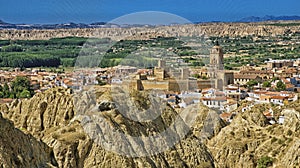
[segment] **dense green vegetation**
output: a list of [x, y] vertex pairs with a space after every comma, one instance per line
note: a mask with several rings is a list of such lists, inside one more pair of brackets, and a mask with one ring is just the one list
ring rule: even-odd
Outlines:
[[6, 82], [2, 87], [0, 84], [0, 98], [30, 98], [34, 93], [30, 85], [30, 82], [28, 78], [24, 77], [17, 76], [10, 84], [10, 87]]
[[257, 162], [257, 168], [264, 168], [271, 167], [273, 164], [273, 160], [275, 159], [271, 159], [273, 158], [266, 156], [264, 156], [260, 158]]
[[[79, 37], [67, 37], [63, 38], [55, 38], [48, 40], [17, 40], [13, 41], [9, 40], [0, 40], [0, 67], [19, 67], [23, 68], [34, 67], [59, 67], [57, 66], [69, 67], [74, 66], [78, 55], [82, 57], [77, 63], [78, 66], [82, 66], [95, 67], [93, 66], [108, 67], [120, 64], [125, 57], [143, 48], [156, 48], [167, 49], [172, 48], [172, 52], [180, 56], [190, 56], [198, 54], [189, 47], [184, 46], [184, 42], [172, 37], [160, 37], [148, 40], [123, 40], [115, 42], [107, 38], [101, 39], [90, 39]], [[122, 63], [133, 64], [137, 63], [142, 64], [148, 63], [149, 65], [144, 66], [152, 66], [157, 62], [144, 55], [138, 55], [140, 56], [126, 58]], [[99, 61], [101, 65], [96, 65]], [[199, 63], [194, 63], [195, 65], [199, 65]], [[97, 60], [97, 59], [101, 59], [101, 61]]]
[[282, 91], [286, 90], [286, 84], [285, 86], [284, 82], [282, 82], [281, 80], [277, 82], [276, 87], [277, 92], [278, 91]]
[[73, 37], [67, 37], [65, 38], [55, 38], [48, 40], [18, 40], [14, 41], [6, 40], [1, 40], [0, 43], [1, 50], [0, 51], [0, 67], [19, 67], [23, 68], [32, 67], [57, 67], [61, 65], [68, 66], [73, 66], [74, 62], [74, 58], [76, 58], [80, 50], [80, 46], [84, 44], [87, 38]]
[[[141, 67], [152, 67], [157, 65], [157, 59], [164, 58], [169, 59], [176, 55], [177, 59], [182, 58], [187, 63], [192, 63], [196, 61], [196, 60], [191, 61], [191, 56], [199, 54], [190, 47], [185, 46], [185, 42], [174, 37], [158, 37], [153, 39], [145, 40], [122, 40], [113, 45], [107, 52], [102, 60], [100, 65], [101, 67], [112, 66], [120, 64], [136, 66]], [[185, 57], [190, 56], [189, 59]], [[174, 54], [173, 56], [168, 54]]]
[[264, 81], [262, 85], [264, 87], [271, 87], [271, 82], [269, 81]]
[[[100, 39], [94, 38], [72, 37], [67, 37], [63, 38], [55, 38], [48, 40], [0, 40], [0, 67], [19, 67], [23, 68], [34, 67], [56, 67], [60, 66], [67, 67], [72, 67], [75, 65], [83, 67], [106, 67], [115, 66], [120, 64], [141, 66], [148, 67], [156, 66], [156, 60], [163, 57], [171, 59], [175, 54], [177, 59], [182, 59], [187, 65], [196, 67], [203, 66], [207, 63], [207, 59], [198, 57], [195, 55], [208, 55], [207, 51], [202, 48], [196, 50], [188, 46], [186, 41], [190, 40], [196, 44], [201, 43], [201, 39], [188, 39], [180, 40], [174, 37], [162, 37], [146, 40], [123, 40], [116, 42], [108, 38]], [[225, 59], [225, 69], [233, 70], [249, 64], [258, 66], [271, 59], [295, 59], [300, 58], [300, 44], [298, 43], [300, 39], [300, 33], [295, 33], [290, 35], [285, 34], [275, 37], [254, 37], [250, 36], [240, 37], [210, 37], [211, 42], [218, 40], [224, 51], [227, 56]], [[159, 51], [142, 51], [149, 49], [158, 48], [163, 50], [167, 53], [156, 53]], [[76, 60], [79, 55], [82, 56], [76, 64]], [[207, 49], [209, 47], [201, 44], [201, 46]], [[173, 53], [174, 55], [167, 55]]]
[[259, 82], [255, 80], [250, 80], [250, 81], [246, 83], [247, 88], [251, 90], [253, 90], [254, 86], [256, 86]]
[[250, 36], [230, 38], [232, 37], [211, 37], [210, 39], [213, 41], [218, 40], [220, 44], [224, 49], [224, 53], [228, 55], [225, 59], [225, 69], [237, 69], [237, 67], [245, 66], [249, 64], [253, 66], [257, 66], [265, 64], [265, 61], [283, 59], [296, 59], [300, 58], [300, 43], [295, 43], [300, 41], [300, 33], [295, 33], [290, 35], [288, 34], [284, 34], [279, 36], [273, 37], [262, 37], [260, 36], [256, 37]]

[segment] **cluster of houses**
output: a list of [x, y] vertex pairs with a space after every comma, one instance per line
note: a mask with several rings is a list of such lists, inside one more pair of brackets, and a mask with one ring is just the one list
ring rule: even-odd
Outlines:
[[[72, 85], [72, 74], [70, 73], [65, 73], [47, 72], [46, 70], [38, 68], [37, 69], [33, 69], [21, 71], [20, 68], [16, 68], [12, 70], [0, 70], [0, 85], [8, 84], [9, 87], [11, 83], [17, 76], [25, 77], [29, 79], [30, 83], [31, 86], [35, 93], [42, 92], [47, 90], [58, 86], [66, 87], [71, 87]], [[13, 99], [9, 98], [0, 98], [0, 103], [9, 103], [13, 101]]]
[[[200, 75], [206, 75], [210, 78], [204, 80], [192, 78], [188, 68], [180, 68], [175, 71], [166, 66], [166, 61], [159, 59], [158, 66], [152, 69], [139, 69], [135, 67], [125, 66], [121, 66], [84, 70], [78, 70], [68, 73], [63, 73], [47, 72], [40, 69], [36, 69], [24, 71], [17, 69], [13, 71], [0, 71], [0, 84], [9, 83], [17, 76], [23, 76], [28, 78], [35, 92], [42, 92], [46, 90], [57, 86], [81, 90], [86, 85], [120, 85], [124, 84], [129, 85], [138, 90], [154, 89], [159, 97], [164, 99], [175, 108], [185, 108], [191, 104], [202, 103], [210, 108], [212, 108], [219, 112], [221, 117], [226, 121], [230, 122], [235, 113], [231, 113], [238, 108], [240, 101], [245, 100], [253, 104], [242, 109], [241, 112], [248, 110], [255, 104], [270, 103], [280, 106], [283, 106], [299, 99], [296, 92], [300, 92], [300, 70], [299, 68], [300, 60], [279, 60], [266, 62], [266, 67], [260, 67], [260, 69], [253, 67], [242, 68], [239, 72], [227, 72], [222, 68], [224, 63], [222, 47], [218, 46], [214, 46], [211, 52], [209, 68], [214, 71], [209, 73], [205, 71], [199, 73]], [[275, 91], [275, 87], [280, 80], [284, 84], [286, 89], [282, 91]], [[259, 83], [250, 89], [245, 87], [250, 80], [254, 80]], [[270, 118], [273, 114], [270, 110], [264, 115]], [[270, 81], [269, 86], [262, 86], [263, 81]], [[3, 99], [0, 102], [7, 101]], [[126, 80], [131, 81], [126, 83]]]
[[266, 62], [265, 66], [259, 67], [246, 66], [242, 67], [240, 71], [236, 72], [234, 75], [234, 82], [235, 84], [239, 83], [239, 84], [243, 85], [252, 80], [257, 80], [255, 81], [261, 82], [275, 78], [278, 78], [284, 81], [288, 90], [295, 91], [299, 88], [300, 84], [300, 69], [299, 67], [300, 63], [300, 59], [296, 60], [271, 60]]
[[[212, 88], [197, 89], [193, 91], [186, 91], [178, 92], [170, 90], [161, 90], [157, 91], [157, 95], [165, 100], [175, 108], [183, 109], [192, 104], [201, 103], [219, 112], [221, 118], [228, 122], [230, 122], [235, 115], [240, 101], [246, 100], [253, 103], [251, 106], [246, 107], [241, 110], [241, 113], [251, 108], [254, 104], [271, 103], [279, 106], [283, 106], [292, 102], [298, 100], [298, 94], [296, 93], [294, 88], [298, 88], [300, 85], [300, 78], [294, 74], [292, 77], [284, 78], [280, 78], [272, 82], [270, 87], [266, 88], [259, 84], [250, 90], [244, 87], [240, 84], [232, 84], [225, 86], [223, 90]], [[125, 73], [130, 74], [132, 73], [137, 74], [141, 74], [141, 73], [150, 75], [154, 73], [147, 69], [137, 69], [133, 67], [123, 67], [119, 66], [117, 67], [94, 69], [90, 71], [78, 71], [70, 73], [60, 73], [48, 72], [36, 69], [29, 71], [20, 71], [17, 69], [14, 71], [1, 71], [0, 78], [0, 84], [9, 83], [17, 76], [23, 76], [28, 78], [35, 92], [42, 92], [50, 88], [61, 86], [67, 88], [75, 88], [79, 89], [85, 85], [99, 84], [99, 80], [105, 80], [107, 84], [122, 84], [122, 78], [116, 78], [116, 74]], [[274, 91], [275, 84], [280, 80], [287, 86], [285, 91]], [[268, 118], [273, 118], [273, 111], [268, 111], [263, 114]], [[8, 99], [2, 99], [1, 102], [8, 102]]]
[[0, 82], [3, 86], [4, 83], [10, 84], [17, 76], [25, 77], [29, 79], [32, 86], [33, 86], [34, 90], [39, 91], [46, 90], [54, 86], [54, 81], [58, 75], [55, 73], [45, 72], [47, 71], [41, 70], [23, 71], [21, 71], [17, 68], [13, 71], [7, 71], [1, 70], [0, 78]]
[[[200, 92], [185, 92], [181, 93], [169, 92], [165, 92], [164, 94], [160, 94], [160, 97], [164, 98], [174, 107], [184, 108], [191, 104], [198, 103], [200, 102], [209, 107], [221, 112], [230, 112], [235, 110], [238, 106], [239, 101], [247, 100], [249, 102], [253, 102], [253, 104], [259, 104], [270, 103], [276, 105], [283, 106], [288, 104], [291, 102], [298, 100], [298, 94], [294, 92], [286, 91], [273, 91], [259, 90], [247, 91], [247, 89], [232, 85], [230, 85], [223, 91], [214, 88], [210, 88], [204, 89]], [[179, 102], [175, 99], [179, 98]], [[177, 104], [174, 103], [177, 101]]]

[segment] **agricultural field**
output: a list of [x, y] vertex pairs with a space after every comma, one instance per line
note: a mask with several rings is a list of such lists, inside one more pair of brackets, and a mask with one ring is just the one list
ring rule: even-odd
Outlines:
[[[209, 49], [212, 47], [214, 42], [218, 41], [223, 48], [225, 56], [225, 69], [232, 70], [238, 70], [241, 66], [249, 65], [262, 66], [267, 60], [286, 59], [296, 59], [300, 58], [300, 33], [290, 34], [286, 34], [274, 37], [254, 37], [250, 36], [242, 37], [186, 37], [179, 38], [171, 37], [161, 37], [145, 40], [128, 40], [114, 41], [108, 38], [99, 39], [95, 38], [71, 37], [59, 38], [55, 38], [48, 40], [0, 40], [0, 67], [19, 67], [23, 68], [40, 67], [62, 67], [64, 68], [77, 66], [82, 67], [109, 67], [119, 65], [128, 65], [140, 67], [152, 67], [157, 65], [157, 60], [162, 58], [173, 64], [185, 64], [192, 67], [200, 67], [205, 66], [208, 62]], [[80, 59], [76, 58], [80, 55]]]
[[[159, 37], [154, 39], [144, 40], [129, 40], [113, 41], [107, 38], [102, 39], [75, 37], [67, 37], [63, 38], [55, 38], [48, 40], [0, 40], [0, 67], [19, 67], [23, 68], [38, 67], [74, 67], [78, 56], [87, 62], [79, 61], [75, 66], [102, 67], [106, 67], [115, 66], [120, 64], [131, 64], [127, 62], [133, 61], [133, 64], [138, 63], [150, 63], [146, 66], [152, 66], [157, 63], [153, 60], [163, 57], [170, 57], [166, 51], [168, 48], [174, 55], [183, 56], [189, 56], [198, 54], [189, 47], [185, 46], [184, 42], [172, 37], [164, 38], [166, 37]], [[90, 58], [101, 57], [101, 61], [99, 65], [95, 65], [90, 60]], [[123, 61], [126, 56], [128, 58]]]
[[211, 40], [218, 40], [221, 46], [223, 47], [225, 55], [225, 68], [230, 70], [237, 69], [242, 66], [249, 65], [255, 66], [259, 66], [264, 65], [265, 61], [282, 59], [296, 59], [300, 58], [300, 34], [296, 33], [292, 35], [284, 35], [273, 37], [253, 37], [249, 36], [245, 37], [238, 37], [234, 38], [226, 37], [212, 37]]

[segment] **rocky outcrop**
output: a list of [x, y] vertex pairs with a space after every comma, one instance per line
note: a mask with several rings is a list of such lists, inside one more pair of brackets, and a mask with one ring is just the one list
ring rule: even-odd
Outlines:
[[6, 168], [17, 167], [30, 167], [34, 168], [45, 167], [56, 167], [57, 165], [52, 149], [42, 142], [35, 139], [32, 135], [28, 134], [24, 134], [21, 130], [16, 129], [11, 121], [4, 119], [0, 112], [0, 167]]
[[284, 109], [282, 112], [282, 113], [284, 116], [284, 121], [283, 126], [285, 126], [285, 127], [290, 129], [291, 131], [296, 132], [300, 129], [300, 113], [294, 109]]
[[282, 163], [278, 165], [281, 165], [285, 167], [299, 167], [300, 163], [300, 157], [299, 159], [300, 154], [300, 150], [299, 152], [300, 146], [300, 139], [298, 139], [291, 143], [291, 144], [287, 150], [286, 150], [284, 154], [282, 154], [280, 159], [279, 162], [280, 163]]
[[[193, 105], [181, 111], [177, 112], [163, 101], [152, 96], [151, 92], [129, 92], [121, 88], [110, 89], [100, 88], [93, 89], [72, 95], [68, 89], [56, 88], [39, 94], [28, 100], [16, 101], [9, 105], [2, 105], [0, 109], [4, 117], [11, 119], [20, 130], [14, 128], [8, 120], [0, 118], [1, 131], [0, 156], [0, 161], [4, 160], [3, 165], [7, 167], [23, 166], [27, 167], [50, 166], [66, 168], [71, 167], [209, 167], [256, 167], [261, 159], [268, 157], [272, 158], [273, 167], [296, 167], [300, 165], [299, 156], [300, 133], [299, 128], [300, 122], [298, 109], [296, 104], [280, 111], [286, 118], [282, 125], [271, 125], [262, 113], [270, 108], [270, 105], [255, 105], [252, 109], [237, 115], [230, 125], [225, 125], [216, 112], [200, 104]], [[17, 142], [25, 145], [15, 145]], [[8, 136], [14, 134], [14, 138]], [[29, 145], [31, 142], [34, 146]]]
[[27, 40], [46, 39], [64, 37], [72, 36], [85, 37], [98, 37], [103, 38], [107, 37], [111, 38], [115, 40], [126, 39], [147, 39], [162, 36], [170, 37], [199, 36], [203, 35], [210, 36], [227, 36], [231, 37], [242, 36], [275, 36], [285, 34], [292, 34], [299, 31], [299, 26], [273, 26], [268, 23], [207, 23], [203, 24], [172, 26], [166, 26], [151, 28], [142, 27], [122, 28], [104, 28], [94, 29], [90, 28], [82, 29], [77, 28], [73, 29], [40, 30], [20, 30], [8, 29], [0, 30], [0, 39], [4, 39], [15, 40], [19, 39], [22, 40]]
[[12, 120], [17, 128], [25, 129], [34, 136], [39, 138], [43, 137], [44, 131], [48, 130], [54, 127], [61, 127], [65, 126], [69, 123], [70, 119], [74, 117], [73, 100], [69, 90], [66, 90], [62, 88], [55, 89], [49, 90], [42, 94], [36, 94], [33, 98], [29, 99], [25, 99], [21, 101], [15, 100], [11, 105], [7, 106], [8, 105], [3, 105], [0, 109], [3, 113], [3, 116]]
[[205, 142], [210, 139], [216, 135], [220, 132], [222, 128], [226, 126], [226, 123], [220, 118], [218, 113], [215, 111], [210, 109], [202, 104], [197, 104], [189, 106], [187, 108], [182, 111], [180, 116], [182, 117], [185, 122], [189, 125], [192, 130], [193, 134], [194, 135], [198, 138]]
[[294, 110], [284, 110], [283, 113], [288, 115], [291, 121], [282, 125], [270, 125], [268, 121], [262, 113], [265, 109], [260, 105], [255, 105], [252, 109], [237, 115], [229, 126], [223, 128], [219, 134], [212, 138], [212, 140], [208, 142], [208, 147], [212, 153], [217, 167], [256, 167], [259, 160], [264, 157], [268, 157], [272, 158], [274, 167], [292, 167], [300, 164], [297, 156], [299, 156], [299, 151], [293, 149], [299, 145], [299, 131], [292, 128], [300, 124], [300, 121], [296, 114], [299, 113]]
[[[132, 91], [127, 93], [125, 89], [116, 88], [111, 92], [106, 92], [97, 99], [101, 101], [95, 106], [99, 108], [93, 107], [93, 96], [85, 96], [91, 98], [88, 102], [85, 99], [85, 104], [91, 105], [90, 109], [77, 115], [72, 121], [79, 121], [83, 127], [84, 132], [86, 132], [93, 141], [91, 151], [86, 159], [84, 165], [88, 167], [94, 166], [89, 160], [91, 155], [97, 166], [120, 167], [194, 167], [200, 166], [215, 167], [210, 153], [200, 139], [190, 133], [188, 126], [183, 120], [180, 115], [164, 102], [159, 102], [159, 100], [150, 96], [145, 92]], [[81, 104], [79, 100], [74, 104]], [[150, 139], [147, 137], [155, 137], [155, 139]], [[148, 120], [140, 120], [148, 117]], [[181, 135], [182, 133], [183, 137], [176, 137]], [[102, 158], [99, 160], [93, 158]], [[159, 145], [158, 143], [167, 145]], [[162, 108], [157, 107], [162, 106]]]
[[[0, 110], [2, 111], [5, 117], [9, 118], [15, 123], [17, 127], [39, 139], [53, 149], [53, 155], [57, 162], [58, 167], [166, 167], [214, 167], [214, 161], [212, 156], [200, 138], [194, 135], [183, 121], [178, 113], [165, 103], [165, 108], [160, 115], [152, 121], [135, 121], [135, 119], [129, 119], [130, 115], [124, 114], [120, 108], [137, 112], [130, 107], [139, 107], [140, 113], [146, 114], [149, 106], [143, 101], [149, 101], [145, 93], [134, 92], [130, 93], [131, 99], [126, 99], [126, 94], [121, 94], [121, 89], [113, 94], [106, 90], [96, 94], [99, 97], [83, 92], [78, 95], [71, 95], [69, 91], [61, 88], [55, 88], [36, 95], [31, 99], [13, 102], [11, 105], [2, 105]], [[136, 137], [150, 137], [158, 137], [153, 141], [142, 141], [132, 140]], [[98, 122], [94, 116], [102, 117], [106, 122], [106, 126]], [[116, 145], [119, 149], [130, 150], [129, 153], [122, 154], [117, 150], [113, 150]], [[114, 131], [119, 131], [123, 133], [121, 137], [115, 136], [109, 137]], [[157, 142], [168, 144], [160, 152]], [[158, 135], [165, 130], [167, 138], [160, 138]], [[105, 142], [110, 142], [114, 144], [108, 148]], [[107, 126], [111, 126], [109, 130], [105, 130]], [[157, 101], [154, 97], [151, 101]], [[182, 137], [176, 137], [182, 134]], [[131, 155], [133, 154], [142, 154], [140, 155]], [[116, 99], [122, 100], [121, 102]]]

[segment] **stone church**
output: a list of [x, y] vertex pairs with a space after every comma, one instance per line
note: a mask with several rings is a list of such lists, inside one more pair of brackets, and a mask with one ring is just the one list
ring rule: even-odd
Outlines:
[[[179, 68], [177, 73], [173, 72], [170, 73], [171, 70], [166, 66], [166, 62], [163, 60], [158, 60], [158, 67], [155, 67], [153, 71], [154, 76], [151, 77], [154, 79], [148, 80], [148, 78], [143, 78], [139, 75], [136, 76], [135, 80], [131, 80], [126, 82], [124, 81], [125, 84], [137, 90], [152, 90], [150, 89], [161, 90], [172, 91], [180, 93], [182, 91], [194, 91], [198, 89], [211, 88], [216, 88], [220, 90], [224, 90], [226, 86], [230, 84], [234, 84], [234, 72], [226, 72], [224, 69], [224, 63], [223, 50], [219, 45], [215, 45], [210, 52], [210, 62], [207, 68], [207, 72], [210, 79], [200, 80], [195, 80], [189, 79], [189, 69], [185, 68]], [[174, 79], [175, 74], [177, 76]]]
[[226, 72], [224, 69], [224, 56], [223, 51], [221, 45], [220, 47], [218, 43], [211, 49], [210, 54], [210, 63], [208, 67], [209, 75], [211, 79], [212, 85], [213, 86], [218, 89], [220, 90], [224, 90], [224, 89], [227, 85], [235, 83], [234, 82], [234, 73], [232, 72]]

